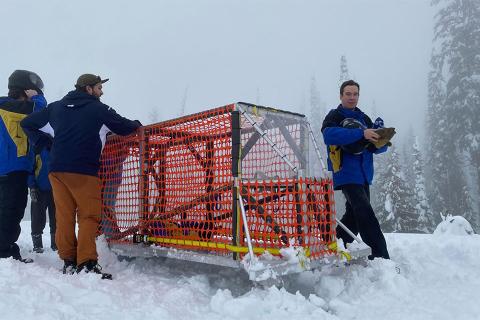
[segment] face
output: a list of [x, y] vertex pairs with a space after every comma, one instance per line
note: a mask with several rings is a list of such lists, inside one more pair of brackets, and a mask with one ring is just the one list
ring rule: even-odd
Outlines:
[[349, 85], [344, 88], [343, 93], [340, 97], [343, 107], [350, 109], [354, 109], [357, 105], [359, 97], [359, 90], [357, 86], [353, 85]]
[[102, 83], [99, 83], [93, 86], [88, 86], [86, 87], [87, 93], [96, 97], [99, 98], [103, 95], [102, 87], [103, 89], [103, 87]]

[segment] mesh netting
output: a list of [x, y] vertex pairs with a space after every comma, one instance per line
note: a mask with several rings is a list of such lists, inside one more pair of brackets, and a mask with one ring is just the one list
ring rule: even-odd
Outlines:
[[[126, 137], [110, 136], [103, 151], [101, 168], [103, 207], [102, 230], [111, 243], [131, 243], [140, 237], [153, 245], [197, 251], [214, 255], [231, 255], [235, 260], [248, 252], [238, 197], [242, 197], [254, 249], [258, 254], [268, 251], [277, 256], [280, 249], [292, 245], [304, 247], [311, 258], [319, 258], [330, 252], [327, 245], [335, 241], [335, 221], [332, 184], [329, 179], [302, 178], [299, 173], [308, 173], [308, 134], [303, 116], [242, 104], [250, 119], [237, 111], [235, 104], [176, 119], [142, 127], [136, 135]], [[251, 119], [275, 145], [277, 152], [261, 135], [252, 123]]]

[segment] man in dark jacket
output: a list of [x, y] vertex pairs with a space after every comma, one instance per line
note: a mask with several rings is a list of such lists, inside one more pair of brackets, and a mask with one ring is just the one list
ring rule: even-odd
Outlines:
[[[375, 131], [376, 128], [383, 127], [383, 121], [379, 117], [373, 125], [370, 118], [357, 107], [359, 95], [359, 84], [350, 79], [342, 84], [340, 90], [341, 104], [335, 109], [331, 110], [323, 121], [322, 130], [324, 140], [328, 150], [328, 169], [333, 172], [334, 190], [341, 190], [346, 199], [346, 212], [340, 221], [355, 234], [360, 234], [364, 242], [371, 247], [372, 251], [371, 259], [378, 257], [389, 259], [386, 242], [377, 219], [370, 203], [370, 195], [369, 186], [372, 182], [374, 170], [373, 165], [373, 154], [378, 154], [387, 151], [387, 145], [377, 149], [373, 143], [378, 141], [380, 137]], [[336, 230], [338, 238], [342, 239], [345, 243], [351, 243], [354, 239], [344, 230], [338, 226]]]
[[[120, 135], [127, 135], [133, 133], [141, 126], [140, 122], [126, 119], [117, 114], [112, 108], [99, 101], [103, 93], [102, 86], [107, 80], [91, 74], [84, 74], [79, 77], [75, 86], [76, 90], [69, 92], [62, 100], [51, 103], [44, 111], [32, 115], [23, 120], [21, 124], [33, 144], [39, 148], [51, 143], [49, 137], [38, 130], [49, 122], [55, 133], [50, 155], [49, 177], [53, 190], [56, 209], [57, 228], [56, 233], [56, 241], [60, 258], [64, 260], [64, 273], [69, 273], [85, 271], [102, 274], [102, 278], [111, 278], [110, 274], [101, 273], [101, 268], [98, 264], [98, 255], [96, 249], [95, 238], [101, 215], [101, 182], [98, 176], [101, 148], [100, 130], [104, 124], [113, 132]], [[74, 230], [78, 220], [78, 240]]]
[[23, 262], [33, 262], [33, 259], [22, 259], [17, 242], [21, 230], [20, 223], [23, 217], [27, 201], [27, 177], [33, 166], [33, 155], [30, 151], [26, 134], [20, 126], [20, 121], [33, 112], [45, 107], [47, 103], [42, 93], [43, 83], [39, 76], [31, 71], [21, 70], [15, 70], [9, 78], [8, 83], [8, 97], [0, 97], [0, 258], [12, 257]]

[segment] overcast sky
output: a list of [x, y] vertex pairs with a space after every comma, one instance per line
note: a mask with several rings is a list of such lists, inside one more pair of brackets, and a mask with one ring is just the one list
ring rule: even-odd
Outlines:
[[0, 84], [6, 95], [7, 78], [14, 69], [27, 69], [37, 72], [46, 84], [45, 94], [49, 102], [60, 98], [72, 89], [77, 77], [83, 73], [94, 73], [111, 79], [105, 85], [103, 101], [116, 109], [120, 114], [148, 123], [148, 114], [156, 107], [161, 120], [173, 118], [178, 114], [187, 87], [186, 113], [196, 112], [238, 101], [252, 102], [300, 112], [303, 103], [308, 104], [310, 80], [314, 75], [323, 101], [332, 109], [338, 104], [339, 65], [341, 54], [346, 56], [351, 77], [361, 83], [360, 107], [369, 112], [375, 100], [377, 115], [383, 116], [386, 124], [395, 126], [400, 133], [407, 131], [409, 126], [422, 127], [427, 101], [427, 78], [432, 39], [433, 10], [428, 0], [301, 0], [293, 1], [271, 0], [215, 0], [138, 1], [124, 0], [107, 1], [91, 0], [76, 1], [56, 0], [0, 0], [2, 16], [0, 20], [1, 49]]

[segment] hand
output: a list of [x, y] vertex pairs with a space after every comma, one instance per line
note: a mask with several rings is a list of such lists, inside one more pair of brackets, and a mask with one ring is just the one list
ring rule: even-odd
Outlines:
[[381, 137], [375, 131], [375, 129], [365, 129], [364, 132], [364, 138], [369, 141], [376, 142]]
[[36, 95], [38, 95], [38, 92], [37, 91], [32, 89], [27, 89], [29, 90], [24, 90], [24, 91], [26, 95], [29, 99]]
[[32, 202], [38, 202], [39, 200], [39, 189], [37, 188], [30, 188], [30, 197]]
[[51, 148], [53, 143], [53, 139], [51, 135], [43, 132], [41, 132], [41, 134], [38, 139], [33, 145], [33, 150], [34, 154], [40, 154], [43, 149], [46, 148], [49, 152]]
[[382, 118], [378, 117], [377, 118], [374, 123], [373, 128], [376, 129], [380, 128], [384, 128], [384, 122]]

